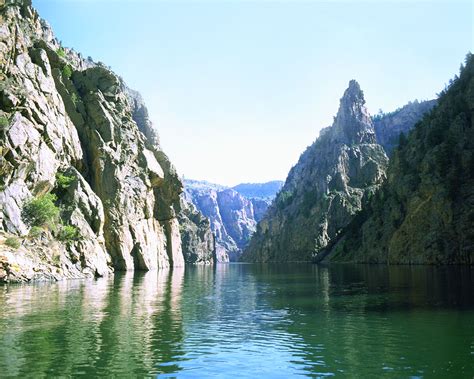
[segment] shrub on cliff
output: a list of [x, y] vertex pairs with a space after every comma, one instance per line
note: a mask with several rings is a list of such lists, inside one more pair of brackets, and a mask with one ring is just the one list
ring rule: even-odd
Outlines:
[[80, 234], [78, 228], [72, 225], [63, 225], [57, 236], [58, 240], [66, 242], [79, 240], [78, 239], [80, 238]]
[[54, 203], [58, 198], [53, 194], [46, 194], [30, 200], [23, 206], [22, 213], [22, 217], [25, 222], [32, 227], [36, 226], [40, 227], [45, 226], [50, 228], [54, 228], [59, 216], [59, 209]]
[[63, 77], [70, 79], [72, 75], [72, 70], [71, 66], [67, 64], [63, 67], [62, 72]]
[[57, 173], [56, 176], [56, 184], [57, 188], [62, 189], [67, 189], [75, 179], [75, 176], [69, 176], [65, 174], [61, 173]]
[[62, 58], [66, 58], [66, 52], [63, 47], [59, 47], [57, 51], [56, 52], [58, 56]]
[[33, 226], [30, 230], [28, 236], [33, 239], [37, 239], [37, 238], [41, 237], [41, 236], [43, 232], [43, 228], [37, 226]]
[[9, 124], [9, 122], [8, 118], [4, 115], [0, 115], [0, 129], [6, 128]]

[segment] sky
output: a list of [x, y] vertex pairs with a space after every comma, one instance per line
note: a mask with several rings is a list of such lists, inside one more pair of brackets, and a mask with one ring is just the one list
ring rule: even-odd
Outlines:
[[370, 113], [391, 111], [415, 99], [432, 99], [458, 71], [468, 51], [474, 52], [473, 0], [412, 0], [388, 1], [380, 0], [352, 1], [346, 0], [254, 1], [222, 0], [207, 1], [109, 0], [33, 0], [33, 4], [64, 45], [111, 67], [128, 85], [142, 94], [161, 139], [162, 146], [182, 176], [226, 185], [284, 179], [305, 148], [317, 138], [320, 129], [330, 125], [337, 111], [340, 99], [350, 79], [356, 79], [363, 89]]

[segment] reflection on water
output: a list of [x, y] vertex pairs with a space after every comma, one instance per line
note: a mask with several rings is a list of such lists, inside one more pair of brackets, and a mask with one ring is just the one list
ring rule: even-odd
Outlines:
[[64, 376], [173, 377], [256, 377], [286, 378], [300, 374], [311, 377], [336, 376], [378, 377], [472, 377], [474, 370], [474, 269], [464, 267], [439, 268], [429, 267], [339, 265], [327, 267], [302, 265], [247, 265], [231, 264], [214, 267], [192, 267], [143, 273], [128, 273], [105, 279], [30, 285], [15, 285], [0, 287], [0, 377]]

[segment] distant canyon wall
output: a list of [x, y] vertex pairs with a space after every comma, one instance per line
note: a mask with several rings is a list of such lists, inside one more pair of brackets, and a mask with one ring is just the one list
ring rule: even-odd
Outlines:
[[280, 181], [252, 184], [253, 183], [241, 184], [231, 188], [202, 181], [190, 180], [185, 180], [185, 190], [187, 198], [210, 220], [211, 228], [216, 238], [216, 257], [218, 262], [238, 261], [243, 250], [247, 245], [256, 228], [257, 222], [261, 220], [274, 197], [284, 183]]

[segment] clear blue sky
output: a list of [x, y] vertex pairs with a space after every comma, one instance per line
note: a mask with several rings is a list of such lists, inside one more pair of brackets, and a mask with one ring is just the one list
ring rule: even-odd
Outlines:
[[290, 167], [295, 164], [300, 154], [317, 136], [321, 128], [330, 125], [338, 107], [339, 99], [351, 78], [358, 80], [365, 94], [369, 110], [375, 114], [379, 108], [389, 112], [413, 99], [432, 99], [457, 72], [467, 52], [473, 50], [473, 2], [468, 0], [424, 1], [264, 1], [191, 1], [33, 0], [33, 4], [50, 24], [62, 43], [109, 65], [133, 88], [141, 92], [160, 134], [163, 146], [180, 173], [188, 178], [203, 179], [227, 185], [285, 178]]

